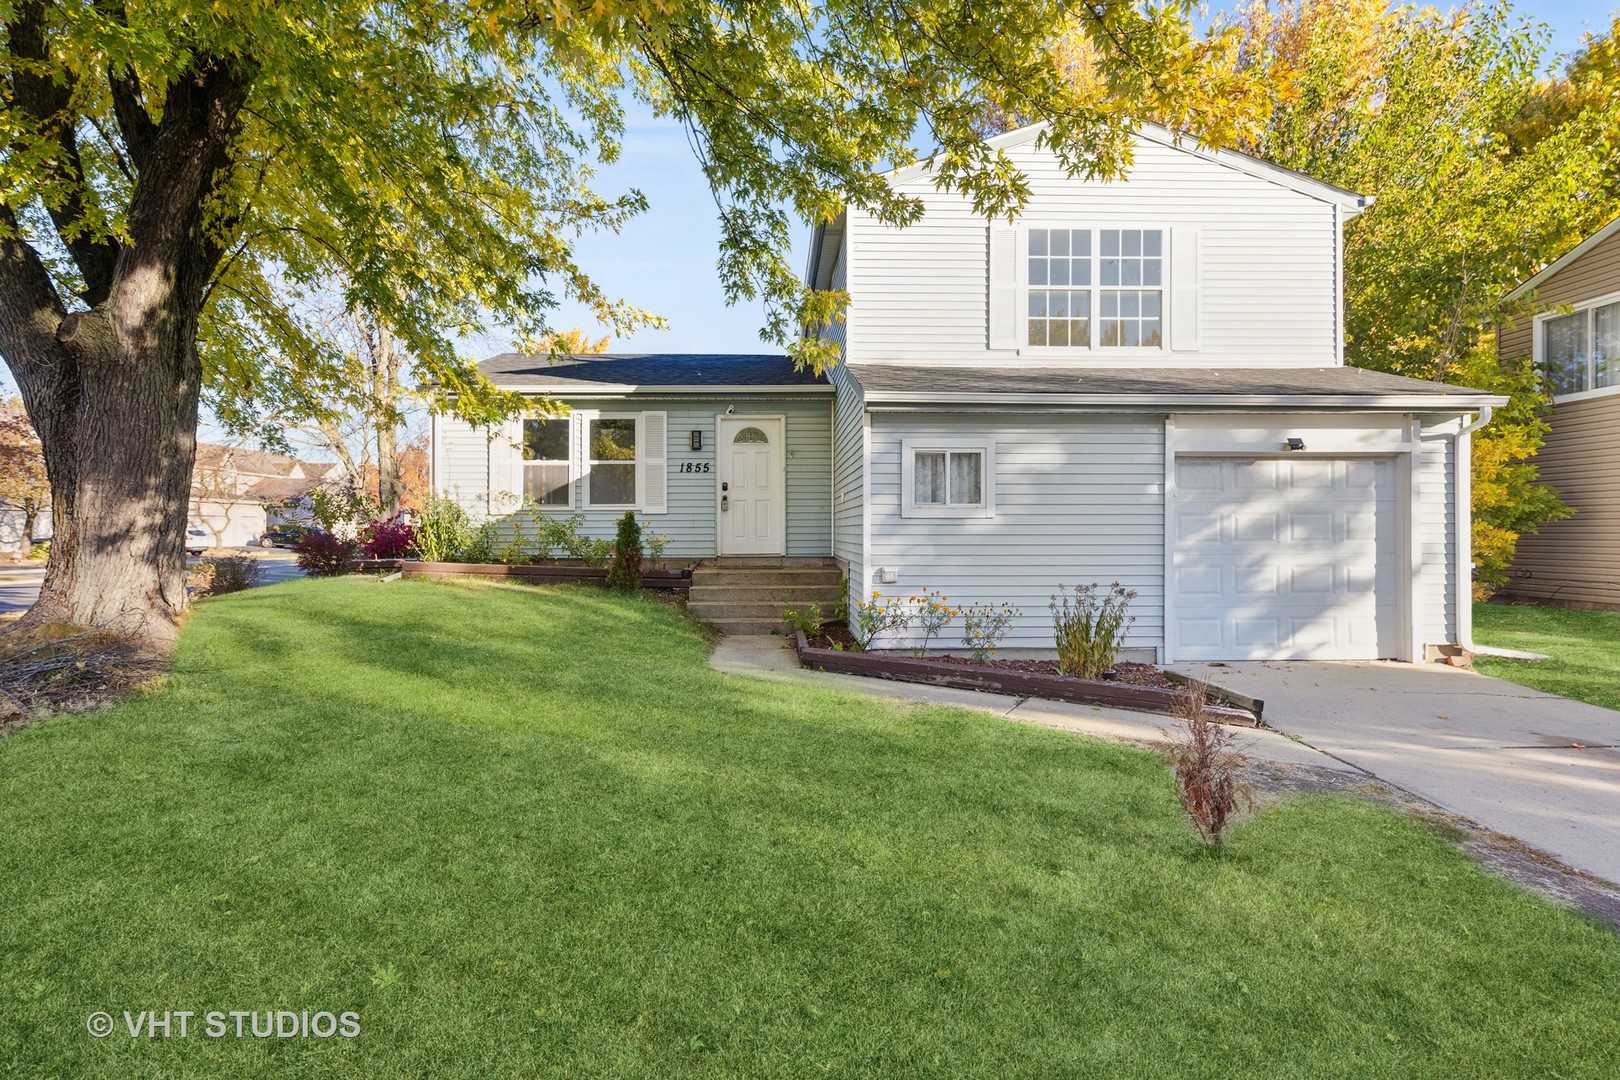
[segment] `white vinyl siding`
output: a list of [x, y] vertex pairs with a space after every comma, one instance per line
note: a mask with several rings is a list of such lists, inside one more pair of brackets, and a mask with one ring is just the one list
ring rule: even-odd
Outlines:
[[[1031, 179], [1031, 197], [1016, 227], [1068, 224], [1096, 229], [1141, 227], [1166, 230], [1169, 258], [1165, 300], [1169, 349], [1123, 349], [1106, 354], [1018, 348], [1018, 332], [1025, 329], [1024, 311], [992, 323], [990, 298], [1015, 286], [1003, 267], [1017, 262], [1017, 228], [978, 216], [962, 196], [936, 191], [926, 176], [901, 182], [901, 189], [923, 201], [924, 219], [902, 230], [885, 226], [854, 208], [848, 212], [848, 287], [860, 314], [847, 339], [851, 361], [862, 364], [1007, 365], [1091, 363], [1254, 367], [1336, 365], [1338, 361], [1337, 225], [1334, 205], [1151, 140], [1140, 139], [1132, 172], [1125, 182], [1107, 183], [1068, 177], [1051, 154], [1028, 143], [1006, 151]], [[1177, 274], [1176, 262], [1191, 263], [1197, 274]]]
[[[907, 416], [878, 413], [872, 417], [871, 540], [860, 588], [905, 597], [926, 588], [942, 591], [954, 604], [1009, 603], [1021, 610], [1003, 647], [1050, 650], [1053, 646], [1049, 601], [1058, 586], [1118, 581], [1140, 593], [1130, 609], [1137, 617], [1125, 644], [1133, 648], [1157, 648], [1163, 634], [1163, 417], [1121, 419], [1045, 416]], [[917, 518], [903, 516], [902, 445], [908, 439], [919, 447], [938, 440], [994, 444], [995, 517]], [[870, 580], [877, 566], [898, 570], [898, 582], [887, 586]]]
[[[738, 401], [651, 399], [610, 405], [577, 403], [572, 418], [576, 433], [591, 413], [637, 417], [645, 433], [649, 414], [663, 418], [664, 510], [657, 510], [651, 483], [643, 476], [640, 509], [646, 528], [668, 536], [667, 558], [710, 557], [716, 552], [715, 418]], [[748, 400], [745, 405], [752, 412], [786, 417], [787, 554], [791, 556], [827, 556], [831, 550], [831, 430], [830, 401]], [[520, 480], [521, 457], [512, 440], [496, 440], [506, 451], [490, 454], [485, 432], [445, 416], [436, 419], [435, 459], [448, 482], [443, 486], [480, 520], [483, 516], [491, 461], [497, 473]], [[611, 539], [623, 508], [588, 508], [585, 504], [585, 479], [580, 465], [567, 504], [545, 509], [555, 515], [583, 514], [586, 535]], [[657, 468], [645, 445], [645, 434], [637, 452], [644, 468]], [[576, 464], [584, 461], [583, 435], [574, 435]], [[701, 432], [702, 450], [690, 450], [690, 432]], [[508, 502], [497, 514], [508, 514], [516, 507]]]

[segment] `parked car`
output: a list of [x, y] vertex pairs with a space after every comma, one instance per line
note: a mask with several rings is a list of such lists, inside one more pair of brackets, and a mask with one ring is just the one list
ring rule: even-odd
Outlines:
[[212, 545], [212, 538], [210, 533], [200, 525], [193, 523], [186, 529], [185, 552], [189, 555], [199, 555]]
[[269, 528], [260, 538], [260, 545], [264, 547], [275, 547], [290, 548], [294, 547], [307, 535], [314, 530], [309, 527], [297, 525], [284, 524]]

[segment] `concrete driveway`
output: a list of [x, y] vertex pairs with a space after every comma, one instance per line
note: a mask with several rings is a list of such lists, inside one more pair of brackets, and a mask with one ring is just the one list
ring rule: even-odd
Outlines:
[[1620, 713], [1526, 688], [1463, 670], [1435, 664], [1282, 662], [1171, 665], [1178, 670], [1262, 699], [1268, 724], [1385, 781], [1549, 853], [1577, 869], [1620, 883]]

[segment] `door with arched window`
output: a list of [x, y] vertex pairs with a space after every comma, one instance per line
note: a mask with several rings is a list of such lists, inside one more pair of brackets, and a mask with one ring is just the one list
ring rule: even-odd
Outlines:
[[717, 478], [718, 550], [721, 555], [785, 555], [785, 520], [784, 423], [781, 417], [720, 417], [717, 426], [719, 472]]

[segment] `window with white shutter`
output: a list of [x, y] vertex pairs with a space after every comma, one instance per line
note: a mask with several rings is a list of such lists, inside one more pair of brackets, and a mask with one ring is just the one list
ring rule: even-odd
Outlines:
[[667, 413], [662, 411], [641, 412], [638, 440], [639, 489], [638, 506], [643, 514], [665, 514], [668, 508]]

